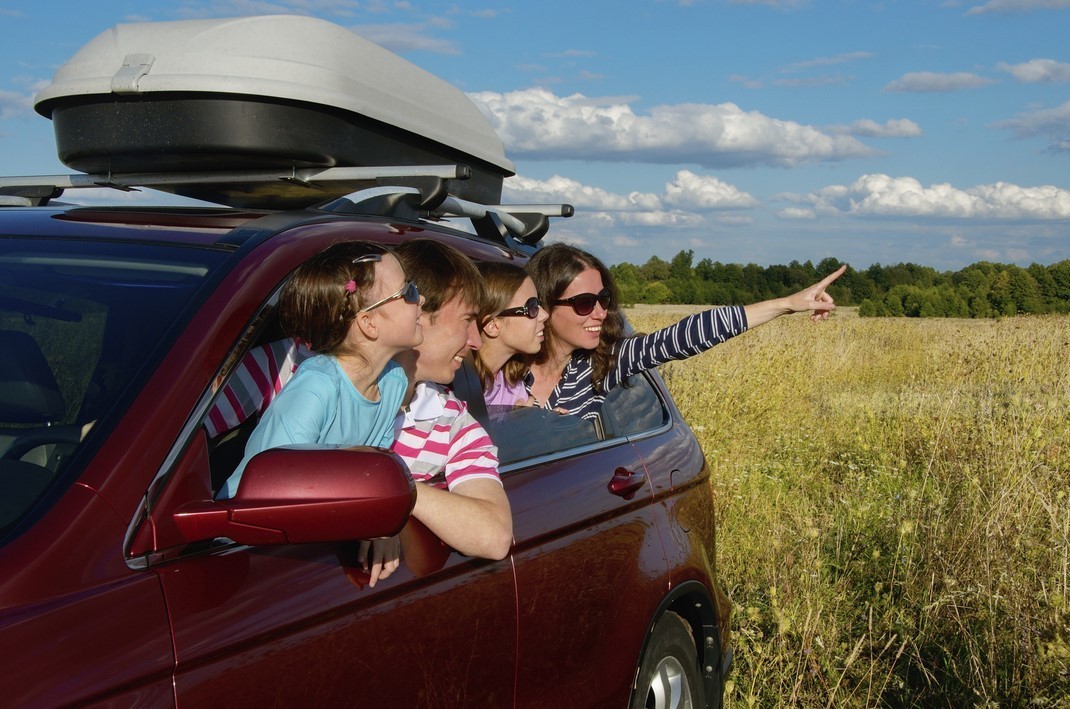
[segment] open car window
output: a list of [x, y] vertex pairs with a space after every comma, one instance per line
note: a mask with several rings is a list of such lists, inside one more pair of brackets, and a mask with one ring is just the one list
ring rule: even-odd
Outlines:
[[553, 455], [576, 448], [605, 441], [639, 434], [660, 427], [668, 420], [668, 413], [663, 402], [647, 376], [637, 375], [628, 379], [627, 386], [618, 387], [610, 392], [597, 419], [584, 419], [577, 416], [566, 415], [535, 407], [489, 407], [488, 427], [491, 437], [498, 449], [499, 459], [503, 465], [548, 455]]

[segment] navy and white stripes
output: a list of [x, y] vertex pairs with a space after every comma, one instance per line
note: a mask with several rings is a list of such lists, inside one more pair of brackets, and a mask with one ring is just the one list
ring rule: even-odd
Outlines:
[[595, 391], [593, 385], [593, 369], [589, 353], [583, 352], [574, 354], [564, 370], [560, 381], [546, 404], [547, 408], [564, 410], [584, 418], [593, 418], [600, 410], [606, 394], [630, 376], [672, 360], [682, 360], [701, 353], [747, 330], [747, 319], [742, 305], [710, 309], [687, 317], [677, 323], [648, 335], [625, 338], [618, 343], [615, 350], [616, 364], [604, 380], [601, 394]]

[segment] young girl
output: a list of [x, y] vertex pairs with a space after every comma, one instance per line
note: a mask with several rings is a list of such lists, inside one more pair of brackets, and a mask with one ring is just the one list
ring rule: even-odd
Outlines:
[[477, 264], [484, 281], [485, 300], [481, 320], [482, 347], [475, 351], [475, 365], [483, 386], [487, 405], [504, 406], [527, 405], [533, 403], [523, 383], [529, 369], [523, 355], [535, 355], [540, 351], [544, 336], [544, 325], [549, 316], [538, 299], [534, 282], [520, 266], [501, 262], [485, 262]]
[[407, 279], [398, 259], [378, 244], [356, 241], [336, 244], [300, 266], [285, 284], [279, 298], [279, 317], [286, 334], [305, 343], [316, 355], [306, 359], [269, 406], [247, 442], [244, 458], [218, 495], [229, 499], [237, 492], [246, 463], [260, 451], [291, 444], [368, 445], [389, 448], [393, 442], [394, 422], [408, 384], [404, 371], [390, 358], [422, 342], [419, 293], [414, 283]]
[[793, 295], [746, 306], [717, 307], [686, 317], [678, 323], [648, 335], [625, 337], [625, 321], [619, 309], [618, 291], [608, 268], [589, 252], [557, 242], [538, 251], [526, 266], [549, 313], [542, 351], [532, 360], [529, 392], [542, 406], [587, 418], [597, 417], [607, 392], [624, 382], [629, 376], [672, 360], [686, 359], [783, 314], [808, 311], [815, 322], [825, 320], [836, 305], [825, 289], [846, 270], [846, 265], [809, 288]]

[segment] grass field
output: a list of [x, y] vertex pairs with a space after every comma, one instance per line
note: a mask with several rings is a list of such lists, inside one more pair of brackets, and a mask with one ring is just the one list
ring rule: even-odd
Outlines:
[[[726, 691], [727, 706], [948, 706], [1070, 706], [1070, 317], [1042, 316], [998, 320], [862, 319], [845, 310], [818, 326], [802, 316], [784, 317], [694, 358], [660, 368], [675, 399], [702, 444], [710, 464], [718, 517], [719, 578], [734, 602], [733, 637], [737, 660]], [[648, 332], [678, 320], [681, 310], [643, 306], [626, 311], [636, 329]]]

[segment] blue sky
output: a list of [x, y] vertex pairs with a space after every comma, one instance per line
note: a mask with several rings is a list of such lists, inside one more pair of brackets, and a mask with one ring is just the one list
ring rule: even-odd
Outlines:
[[[463, 89], [485, 110], [517, 167], [517, 176], [506, 181], [505, 202], [569, 202], [578, 208], [574, 219], [554, 221], [549, 238], [581, 244], [611, 263], [671, 257], [686, 248], [698, 258], [764, 265], [836, 257], [858, 267], [907, 261], [953, 271], [980, 260], [1051, 264], [1070, 255], [1070, 0], [966, 0], [862, 3], [795, 0], [492, 1], [488, 3], [222, 0], [52, 2], [3, 0], [0, 14], [0, 174], [17, 175], [70, 173], [56, 158], [51, 123], [32, 111], [33, 95], [47, 84], [56, 68], [99, 33], [118, 23], [278, 13], [310, 14], [350, 28]], [[69, 191], [64, 200], [86, 198]]]

